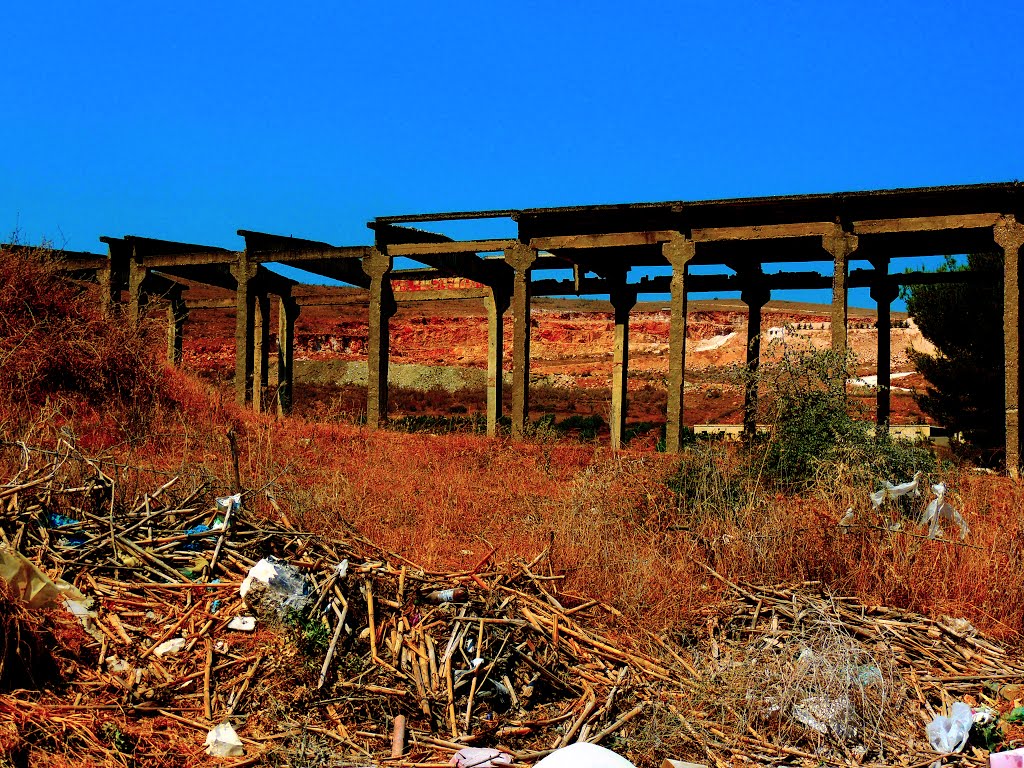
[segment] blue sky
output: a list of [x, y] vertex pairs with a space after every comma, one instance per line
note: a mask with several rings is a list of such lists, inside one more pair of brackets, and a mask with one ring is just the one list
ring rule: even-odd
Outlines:
[[0, 49], [3, 118], [0, 122], [0, 229], [36, 243], [43, 237], [72, 249], [100, 251], [99, 235], [134, 234], [241, 248], [235, 229], [248, 228], [348, 244], [370, 242], [364, 222], [378, 215], [430, 211], [733, 197], [1024, 179], [1023, 4], [1011, 2], [713, 2], [324, 3], [206, 2], [200, 3], [16, 3], [4, 8], [5, 44]]

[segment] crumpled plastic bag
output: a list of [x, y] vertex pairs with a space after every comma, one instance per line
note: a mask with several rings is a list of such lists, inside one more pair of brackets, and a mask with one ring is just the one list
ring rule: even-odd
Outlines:
[[252, 567], [240, 586], [239, 593], [244, 599], [253, 588], [254, 584], [261, 583], [267, 587], [265, 596], [260, 597], [264, 603], [269, 603], [281, 617], [289, 611], [301, 611], [310, 600], [310, 586], [308, 581], [297, 568], [271, 557], [260, 560]]
[[206, 754], [217, 757], [231, 757], [244, 755], [244, 748], [242, 743], [230, 723], [225, 721], [209, 731], [204, 744], [207, 748]]
[[241, 494], [235, 494], [235, 495], [224, 497], [215, 498], [215, 508], [220, 512], [224, 514], [237, 511], [240, 507], [241, 503]]
[[448, 764], [457, 768], [495, 768], [511, 764], [513, 756], [498, 749], [488, 748], [464, 747], [454, 754]]
[[932, 748], [939, 753], [960, 753], [966, 745], [973, 722], [973, 714], [971, 708], [963, 702], [956, 702], [951, 706], [949, 716], [937, 716], [927, 725], [926, 730], [927, 737]]
[[912, 480], [898, 485], [893, 485], [887, 481], [883, 481], [883, 488], [870, 494], [871, 503], [876, 510], [880, 508], [887, 498], [897, 498], [911, 493], [920, 496], [919, 484], [922, 477], [922, 472], [916, 472]]
[[612, 751], [595, 744], [584, 742], [576, 742], [565, 747], [558, 749], [535, 764], [534, 768], [635, 768], [634, 764]]
[[969, 526], [957, 510], [944, 499], [946, 488], [944, 482], [931, 486], [932, 493], [936, 496], [929, 504], [920, 521], [920, 525], [929, 525], [928, 538], [933, 539], [943, 537], [943, 530], [941, 526], [943, 522], [957, 525], [960, 531], [960, 539], [964, 541], [969, 533]]

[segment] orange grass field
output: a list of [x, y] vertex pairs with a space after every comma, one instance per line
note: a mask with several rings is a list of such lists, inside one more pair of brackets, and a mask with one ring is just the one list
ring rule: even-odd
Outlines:
[[[855, 485], [839, 465], [804, 496], [784, 495], [754, 477], [747, 480], [743, 503], [720, 508], [680, 504], [667, 483], [681, 459], [645, 449], [612, 454], [603, 445], [547, 438], [521, 443], [475, 435], [439, 435], [367, 430], [355, 425], [257, 415], [225, 402], [224, 395], [196, 378], [157, 362], [163, 327], [157, 327], [146, 347], [146, 327], [136, 335], [98, 320], [93, 302], [58, 277], [54, 267], [24, 254], [4, 254], [0, 262], [0, 440], [9, 441], [0, 455], [2, 473], [13, 474], [21, 453], [9, 442], [18, 439], [44, 447], [59, 433], [74, 435], [82, 452], [126, 465], [118, 471], [122, 487], [151, 488], [154, 473], [182, 474], [188, 480], [209, 479], [226, 492], [231, 474], [226, 432], [232, 425], [238, 433], [243, 487], [260, 490], [248, 502], [260, 513], [275, 515], [264, 492], [271, 491], [294, 524], [327, 535], [341, 535], [351, 527], [392, 552], [428, 568], [453, 569], [474, 563], [495, 546], [499, 560], [535, 555], [553, 538], [554, 565], [565, 575], [562, 591], [609, 601], [623, 612], [622, 629], [680, 627], [699, 620], [723, 588], [707, 575], [706, 564], [730, 579], [767, 583], [813, 580], [871, 603], [966, 618], [985, 631], [1013, 643], [1019, 638], [1024, 612], [1021, 517], [1023, 488], [1021, 482], [961, 467], [931, 474], [927, 482], [946, 482], [950, 499], [972, 527], [966, 545], [925, 540], [911, 523], [899, 534], [876, 527], [856, 527], [848, 534], [835, 525], [849, 505], [867, 513], [869, 487]], [[707, 463], [712, 476], [733, 471], [742, 448], [695, 448], [687, 460]], [[915, 502], [918, 514], [927, 502], [927, 494]], [[84, 365], [88, 376], [70, 374]]]

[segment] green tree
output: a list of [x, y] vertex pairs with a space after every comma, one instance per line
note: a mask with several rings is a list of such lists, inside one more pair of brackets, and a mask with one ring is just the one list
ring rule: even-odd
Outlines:
[[928, 382], [927, 390], [916, 398], [922, 411], [953, 432], [962, 432], [966, 441], [984, 454], [995, 455], [1004, 443], [1005, 426], [1004, 421], [1003, 276], [1002, 254], [971, 254], [965, 264], [949, 256], [938, 272], [973, 271], [981, 276], [977, 282], [906, 286], [902, 291], [908, 310], [925, 338], [935, 346], [935, 354], [912, 352], [911, 358], [916, 368]]

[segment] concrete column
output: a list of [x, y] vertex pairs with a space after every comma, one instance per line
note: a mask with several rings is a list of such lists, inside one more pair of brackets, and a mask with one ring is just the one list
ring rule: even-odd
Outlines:
[[687, 308], [686, 281], [688, 265], [695, 255], [695, 242], [681, 234], [662, 245], [663, 255], [672, 267], [671, 290], [671, 312], [669, 346], [669, 368], [666, 437], [666, 452], [677, 453], [681, 450], [681, 441], [683, 429], [685, 356], [687, 323]]
[[367, 427], [376, 430], [386, 421], [388, 409], [388, 377], [390, 330], [389, 321], [397, 309], [391, 287], [390, 276], [392, 261], [390, 256], [374, 248], [369, 255], [363, 258], [362, 269], [371, 279], [370, 294], [368, 344]]
[[236, 280], [236, 329], [235, 334], [236, 350], [235, 391], [237, 404], [242, 408], [251, 400], [253, 389], [254, 355], [255, 297], [254, 283], [257, 272], [257, 264], [249, 262], [245, 252], [241, 252], [237, 263], [231, 266], [231, 271]]
[[1020, 349], [1021, 327], [1021, 272], [1020, 253], [1024, 240], [1024, 223], [1019, 223], [1013, 215], [1005, 215], [995, 226], [993, 232], [995, 242], [1003, 250], [1004, 264], [1004, 307], [1005, 413], [1005, 450], [1007, 471], [1013, 477], [1019, 477], [1024, 450], [1019, 421], [1019, 410], [1021, 390], [1021, 358]]
[[253, 411], [260, 412], [264, 411], [266, 393], [269, 383], [269, 363], [270, 331], [271, 321], [269, 296], [264, 290], [256, 294], [254, 304], [254, 321], [253, 404]]
[[514, 270], [512, 303], [513, 319], [513, 400], [511, 417], [513, 438], [522, 439], [524, 435], [529, 413], [530, 331], [530, 307], [531, 303], [530, 280], [531, 267], [536, 259], [536, 251], [523, 243], [518, 243], [513, 247], [504, 251], [504, 257], [507, 264]]
[[741, 299], [748, 307], [746, 360], [746, 375], [744, 399], [743, 437], [746, 444], [751, 446], [756, 435], [756, 425], [758, 409], [758, 374], [760, 358], [761, 336], [762, 308], [770, 299], [770, 290], [757, 282], [758, 276], [752, 276], [748, 285], [742, 290]]
[[137, 327], [141, 319], [146, 302], [146, 297], [143, 290], [143, 284], [148, 272], [144, 265], [142, 258], [135, 253], [134, 248], [128, 263], [129, 316], [129, 321], [132, 325]]
[[610, 297], [614, 312], [615, 327], [614, 333], [613, 363], [611, 389], [611, 406], [610, 421], [612, 450], [616, 451], [622, 449], [628, 405], [628, 397], [627, 384], [628, 380], [629, 314], [636, 302], [637, 295], [635, 290], [625, 286], [626, 277], [622, 276], [620, 284], [613, 287]]
[[169, 363], [174, 366], [180, 366], [182, 359], [184, 326], [188, 316], [186, 304], [179, 291], [169, 295], [167, 303], [167, 358]]
[[117, 281], [110, 266], [102, 269], [97, 270], [97, 278], [99, 286], [100, 296], [100, 308], [104, 317], [111, 318], [113, 307], [120, 303], [120, 290], [117, 285]]
[[503, 321], [510, 299], [508, 290], [504, 288], [491, 288], [485, 302], [488, 320], [488, 346], [486, 403], [487, 435], [494, 438], [498, 433], [498, 423], [502, 415], [503, 381], [503, 372], [502, 368], [504, 353]]
[[832, 350], [845, 357], [847, 350], [848, 295], [846, 287], [850, 256], [857, 248], [858, 240], [856, 236], [845, 231], [837, 224], [834, 232], [822, 237], [823, 248], [830, 253], [833, 259], [832, 314]]
[[299, 306], [296, 300], [290, 296], [282, 296], [279, 301], [278, 350], [278, 370], [277, 404], [278, 414], [282, 416], [289, 414], [292, 408], [294, 393], [294, 345], [295, 323], [299, 314]]
[[877, 274], [877, 281], [870, 289], [871, 298], [877, 302], [877, 376], [876, 399], [876, 423], [878, 431], [888, 431], [891, 411], [891, 304], [899, 295], [898, 286], [888, 280], [888, 257], [873, 261]]

